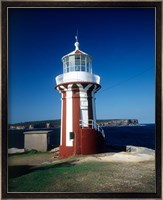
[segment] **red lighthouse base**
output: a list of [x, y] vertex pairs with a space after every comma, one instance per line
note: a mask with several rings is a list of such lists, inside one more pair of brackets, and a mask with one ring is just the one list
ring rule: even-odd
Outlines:
[[66, 146], [60, 146], [59, 151], [59, 156], [62, 158], [66, 158], [70, 156], [77, 155], [87, 155], [101, 153], [104, 151], [105, 147], [105, 142], [103, 137], [101, 133], [94, 129], [88, 128], [81, 128], [78, 134], [75, 134], [73, 145], [72, 147]]

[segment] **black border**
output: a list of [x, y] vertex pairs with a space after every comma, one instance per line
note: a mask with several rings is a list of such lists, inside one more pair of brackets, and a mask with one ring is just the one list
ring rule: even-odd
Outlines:
[[[57, 1], [53, 2], [43, 1], [45, 2], [27, 1], [11, 2], [1, 1], [1, 17], [2, 27], [1, 31], [2, 41], [2, 47], [1, 51], [2, 59], [2, 80], [1, 88], [2, 90], [2, 149], [2, 171], [1, 184], [2, 194], [2, 198], [14, 198], [18, 199], [21, 198], [25, 199], [30, 198], [76, 198], [161, 198], [161, 193], [162, 186], [161, 177], [162, 173], [161, 166], [161, 157], [162, 153], [161, 148], [161, 113], [161, 86], [162, 84], [161, 79], [162, 71], [161, 66], [162, 62], [161, 58], [162, 52], [161, 42], [162, 42], [162, 34], [161, 30], [162, 22], [162, 2], [160, 1], [146, 2], [148, 1], [142, 2], [101, 2], [103, 1], [97, 2], [77, 2], [73, 1], [65, 2], [61, 2]], [[7, 94], [8, 86], [7, 88], [8, 83], [7, 57], [7, 11], [8, 7], [60, 7], [71, 8], [69, 7], [78, 8], [96, 8], [119, 7], [121, 8], [126, 7], [130, 8], [137, 7], [152, 7], [156, 9], [156, 105], [155, 109], [156, 115], [156, 178], [156, 193], [8, 193], [7, 190], [7, 127], [8, 107], [7, 109], [8, 102], [8, 98]]]

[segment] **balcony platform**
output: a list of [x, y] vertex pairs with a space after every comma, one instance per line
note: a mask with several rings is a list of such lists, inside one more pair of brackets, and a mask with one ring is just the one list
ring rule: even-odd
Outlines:
[[100, 84], [100, 77], [98, 75], [92, 74], [88, 72], [84, 72], [78, 71], [80, 72], [74, 71], [72, 72], [66, 73], [59, 75], [56, 77], [56, 81], [57, 85], [64, 83], [71, 82], [90, 82], [98, 84]]

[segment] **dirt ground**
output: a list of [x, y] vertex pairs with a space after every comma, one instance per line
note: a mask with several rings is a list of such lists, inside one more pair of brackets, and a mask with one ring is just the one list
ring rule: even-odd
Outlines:
[[36, 153], [38, 154], [34, 154], [30, 156], [17, 155], [13, 155], [8, 157], [8, 166], [21, 165], [38, 166], [44, 163], [49, 163], [55, 160], [55, 159], [51, 153]]

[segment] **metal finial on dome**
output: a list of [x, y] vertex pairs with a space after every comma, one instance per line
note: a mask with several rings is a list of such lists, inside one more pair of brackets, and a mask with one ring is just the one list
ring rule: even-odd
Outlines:
[[74, 45], [75, 45], [76, 49], [74, 50], [78, 50], [79, 49], [79, 45], [78, 38], [79, 37], [75, 36], [76, 41]]
[[78, 35], [75, 36], [76, 42], [78, 42]]

